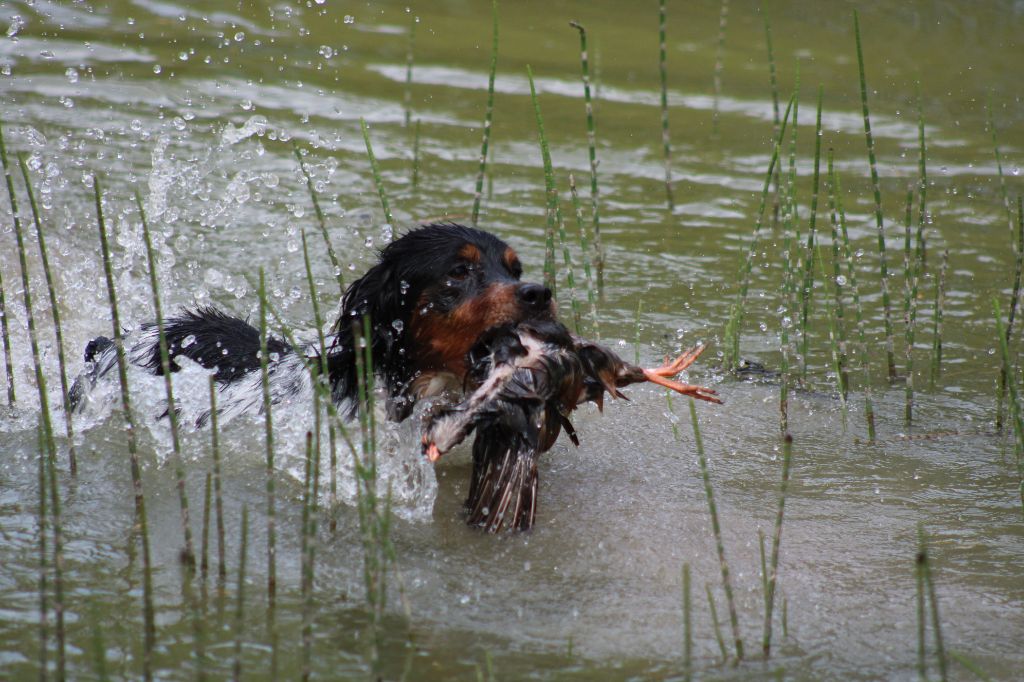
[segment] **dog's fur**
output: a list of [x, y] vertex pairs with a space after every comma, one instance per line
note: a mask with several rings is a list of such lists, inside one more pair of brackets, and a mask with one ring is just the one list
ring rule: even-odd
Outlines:
[[[355, 329], [361, 329], [364, 316], [369, 316], [374, 369], [386, 392], [389, 416], [397, 421], [407, 418], [417, 400], [465, 386], [467, 353], [484, 330], [505, 324], [554, 318], [551, 291], [542, 285], [521, 282], [522, 267], [514, 250], [493, 234], [452, 223], [436, 223], [415, 228], [380, 250], [378, 263], [348, 287], [327, 345], [327, 372], [334, 402], [354, 412], [358, 387], [354, 351]], [[185, 357], [212, 372], [224, 398], [219, 407], [227, 413], [261, 410], [259, 332], [251, 324], [210, 307], [188, 310], [164, 320], [172, 373], [181, 369], [175, 358]], [[279, 337], [268, 337], [270, 391], [275, 402], [294, 394], [310, 381], [304, 360], [320, 365], [319, 346], [313, 342], [296, 349]], [[72, 405], [81, 406], [91, 387], [116, 365], [112, 341], [100, 336], [88, 344], [85, 353], [86, 367], [71, 390]], [[157, 327], [151, 323], [143, 325], [128, 355], [132, 364], [158, 375], [162, 373]], [[201, 427], [209, 416], [203, 412], [195, 422]]]

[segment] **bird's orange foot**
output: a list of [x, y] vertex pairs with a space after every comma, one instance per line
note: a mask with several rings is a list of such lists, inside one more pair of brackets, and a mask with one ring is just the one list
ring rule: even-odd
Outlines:
[[710, 402], [721, 404], [721, 400], [715, 396], [715, 391], [705, 387], [678, 382], [670, 378], [678, 374], [687, 368], [702, 354], [707, 346], [699, 345], [685, 352], [674, 360], [656, 368], [642, 370], [647, 381], [670, 389], [683, 395]]

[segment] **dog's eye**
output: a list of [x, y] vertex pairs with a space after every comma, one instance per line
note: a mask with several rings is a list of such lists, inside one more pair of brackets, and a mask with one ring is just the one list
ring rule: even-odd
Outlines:
[[470, 269], [468, 265], [464, 263], [460, 263], [449, 271], [448, 276], [453, 279], [460, 280], [465, 278], [469, 275]]

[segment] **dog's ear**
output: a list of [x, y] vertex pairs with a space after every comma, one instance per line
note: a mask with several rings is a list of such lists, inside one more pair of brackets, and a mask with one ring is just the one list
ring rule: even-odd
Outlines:
[[409, 323], [409, 312], [413, 303], [406, 298], [412, 295], [407, 284], [402, 282], [402, 274], [390, 259], [384, 258], [348, 287], [342, 301], [342, 310], [334, 326], [338, 349], [347, 348], [349, 352], [340, 352], [330, 371], [335, 393], [348, 399], [354, 408], [355, 398], [357, 393], [355, 359], [351, 351], [354, 346], [353, 324], [357, 326], [360, 334], [363, 316], [369, 316], [371, 327], [371, 346], [376, 373], [383, 378], [389, 397], [399, 393], [409, 378], [409, 362], [406, 353], [401, 352], [404, 345], [405, 331]]

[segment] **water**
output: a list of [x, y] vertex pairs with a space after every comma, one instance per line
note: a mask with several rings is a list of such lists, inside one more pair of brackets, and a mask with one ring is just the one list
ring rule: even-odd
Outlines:
[[[918, 522], [928, 531], [946, 646], [998, 679], [1016, 679], [1024, 662], [1024, 539], [1011, 439], [995, 435], [993, 386], [999, 366], [990, 297], [1008, 301], [1012, 280], [1011, 242], [983, 106], [991, 95], [1011, 203], [1022, 190], [1018, 173], [1024, 141], [1016, 62], [1024, 22], [1019, 4], [875, 4], [861, 15], [873, 125], [882, 178], [897, 333], [902, 335], [902, 201], [917, 172], [915, 81], [920, 78], [929, 149], [928, 260], [918, 318], [915, 423], [903, 424], [903, 384], [885, 390], [875, 228], [864, 144], [849, 5], [829, 2], [770, 9], [781, 89], [788, 94], [800, 61], [799, 194], [805, 236], [812, 170], [814, 89], [824, 82], [823, 146], [836, 149], [867, 313], [879, 444], [867, 446], [861, 390], [853, 392], [846, 424], [831, 388], [823, 287], [816, 284], [808, 388], [791, 398], [790, 423], [796, 445], [778, 577], [789, 633], [776, 615], [776, 653], [767, 665], [756, 661], [763, 613], [757, 530], [772, 530], [781, 462], [776, 384], [727, 381], [713, 371], [739, 268], [754, 221], [772, 132], [763, 22], [751, 5], [730, 7], [718, 137], [711, 133], [718, 2], [669, 7], [669, 73], [676, 211], [664, 210], [655, 9], [614, 3], [528, 3], [503, 6], [493, 137], [493, 193], [484, 200], [482, 224], [512, 242], [535, 279], [543, 259], [543, 179], [525, 66], [533, 66], [560, 186], [570, 170], [585, 189], [588, 167], [575, 18], [588, 27], [595, 84], [607, 285], [600, 309], [602, 339], [631, 358], [637, 301], [642, 298], [640, 355], [648, 364], [703, 339], [713, 346], [688, 377], [717, 387], [727, 404], [698, 407], [749, 663], [721, 666], [704, 593], [710, 584], [724, 628], [728, 619], [686, 405], [677, 399], [671, 419], [659, 390], [630, 388], [630, 399], [579, 411], [580, 449], [560, 443], [542, 462], [539, 525], [529, 534], [488, 538], [461, 523], [470, 466], [465, 452], [452, 453], [433, 471], [416, 456], [412, 433], [387, 431], [384, 466], [397, 483], [394, 540], [411, 617], [406, 620], [394, 585], [382, 641], [384, 678], [473, 679], [490, 655], [497, 678], [639, 679], [682, 676], [681, 565], [693, 567], [695, 665], [710, 678], [758, 679], [781, 667], [789, 679], [912, 679], [916, 677], [915, 536]], [[491, 55], [488, 8], [452, 2], [410, 8], [401, 3], [242, 6], [235, 3], [113, 2], [101, 8], [38, 1], [1, 7], [0, 88], [8, 147], [26, 153], [44, 215], [73, 371], [89, 338], [110, 332], [89, 177], [101, 172], [124, 321], [132, 327], [152, 315], [140, 228], [130, 193], [140, 190], [154, 229], [165, 309], [208, 302], [256, 320], [255, 269], [265, 267], [272, 302], [297, 329], [312, 329], [299, 232], [308, 230], [325, 311], [337, 297], [292, 143], [304, 150], [348, 282], [368, 266], [387, 234], [358, 125], [366, 119], [399, 227], [434, 218], [469, 220]], [[110, 674], [135, 677], [141, 670], [140, 564], [129, 539], [133, 503], [120, 418], [100, 408], [79, 426], [80, 477], [60, 478], [65, 526], [70, 672], [75, 679], [96, 676], [96, 635]], [[19, 403], [0, 419], [0, 678], [34, 678], [38, 657], [36, 405], [11, 222], [2, 219], [0, 260], [12, 326]], [[229, 568], [227, 603], [212, 599], [206, 618], [210, 670], [229, 672], [240, 509], [251, 512], [245, 669], [268, 674], [262, 421], [238, 416], [222, 430]], [[368, 634], [356, 508], [342, 502], [333, 535], [323, 512], [317, 573], [314, 671], [321, 676], [349, 678], [367, 674]], [[140, 434], [156, 571], [159, 675], [190, 678], [192, 624], [180, 594], [178, 506], [166, 427], [147, 418]], [[279, 608], [282, 676], [300, 671], [299, 522], [305, 405], [291, 405], [278, 414]], [[781, 234], [770, 234], [757, 255], [741, 350], [745, 357], [779, 367]], [[942, 377], [928, 388], [931, 305], [941, 252], [950, 249]], [[412, 135], [403, 127], [406, 32], [417, 17], [411, 116], [422, 123], [420, 186], [411, 187]], [[211, 466], [207, 432], [185, 436], [188, 490], [198, 534], [204, 476]], [[52, 405], [59, 405], [57, 367], [38, 258], [29, 256]], [[133, 376], [144, 415], [157, 411], [161, 384]], [[204, 402], [205, 380], [185, 372], [178, 395]], [[351, 467], [342, 456], [339, 496], [352, 499]]]

